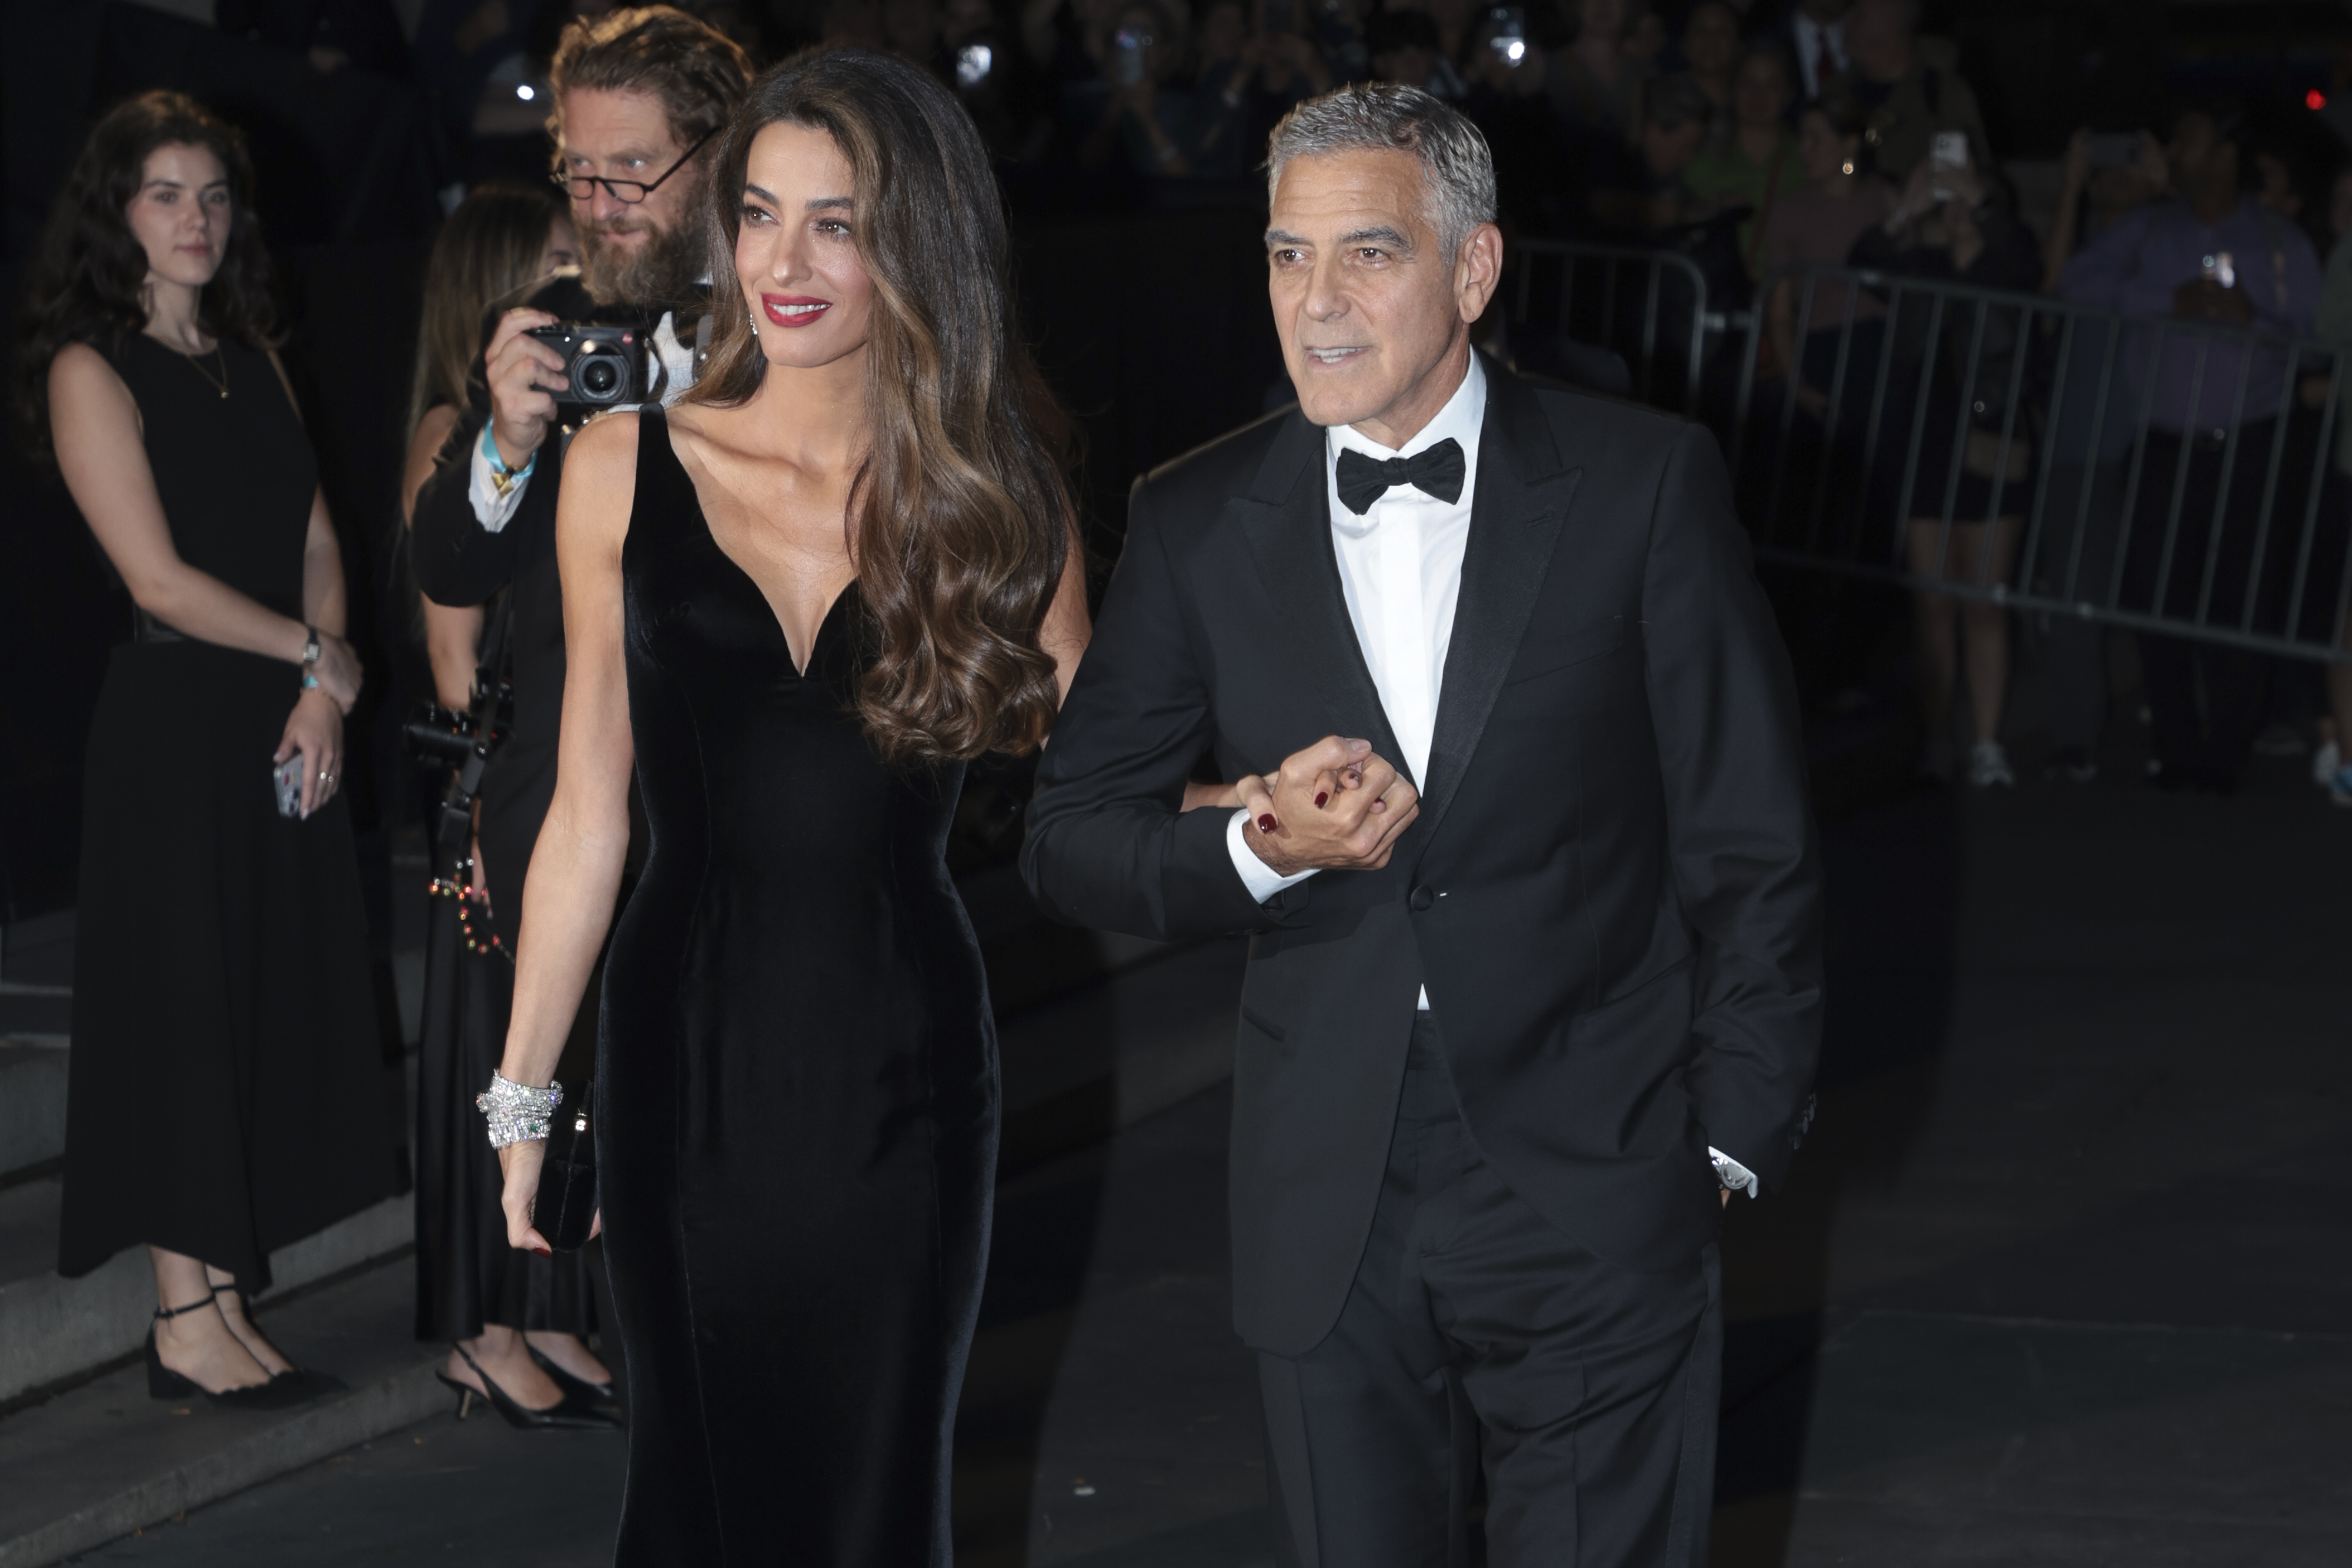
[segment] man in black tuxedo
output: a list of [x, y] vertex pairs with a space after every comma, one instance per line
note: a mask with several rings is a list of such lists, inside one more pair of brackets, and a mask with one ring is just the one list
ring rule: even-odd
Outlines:
[[[1729, 1189], [1780, 1180], [1806, 1114], [1821, 1020], [1819, 873], [1787, 661], [1752, 574], [1715, 443], [1703, 429], [1619, 402], [1536, 388], [1473, 354], [1468, 339], [1501, 270], [1488, 151], [1468, 120], [1416, 89], [1349, 87], [1294, 110], [1271, 144], [1270, 298], [1300, 404], [1176, 461], [1136, 485], [1124, 554], [1041, 770], [1023, 866], [1041, 902], [1061, 919], [1162, 938], [1252, 933], [1237, 1049], [1231, 1191], [1236, 1327], [1259, 1355], [1282, 1560], [1332, 1568], [1461, 1563], [1475, 1468], [1484, 1461], [1492, 1564], [1696, 1564], [1704, 1561], [1721, 1349], [1716, 1227]], [[1239, 785], [1239, 810], [1181, 811], [1188, 778], [1207, 754]]]

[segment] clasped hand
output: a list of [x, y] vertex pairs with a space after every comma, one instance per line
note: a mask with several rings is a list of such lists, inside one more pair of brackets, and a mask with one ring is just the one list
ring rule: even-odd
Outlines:
[[1376, 870], [1387, 865], [1397, 839], [1419, 815], [1419, 792], [1391, 763], [1374, 754], [1368, 740], [1328, 737], [1286, 758], [1274, 775], [1244, 779], [1236, 785], [1242, 805], [1250, 814], [1244, 835], [1254, 852], [1276, 873], [1287, 876], [1312, 870]]

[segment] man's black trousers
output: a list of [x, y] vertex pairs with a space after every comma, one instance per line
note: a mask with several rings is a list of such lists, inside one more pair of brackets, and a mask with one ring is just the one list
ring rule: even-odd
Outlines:
[[1302, 1357], [1260, 1354], [1278, 1560], [1288, 1568], [1460, 1568], [1468, 1559], [1474, 1479], [1484, 1465], [1486, 1560], [1495, 1568], [1699, 1568], [1706, 1559], [1721, 1362], [1720, 1268], [1713, 1243], [1677, 1270], [1648, 1275], [1616, 1269], [1578, 1246], [1507, 1188], [1480, 1155], [1462, 1121], [1433, 1014], [1418, 1014], [1392, 1143], [1371, 1232], [1345, 1308], [1328, 1337]]

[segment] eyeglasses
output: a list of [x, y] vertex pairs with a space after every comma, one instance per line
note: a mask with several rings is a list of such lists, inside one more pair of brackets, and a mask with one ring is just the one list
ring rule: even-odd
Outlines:
[[610, 179], [596, 175], [551, 173], [551, 182], [575, 202], [587, 202], [593, 198], [595, 187], [601, 185], [615, 199], [626, 204], [640, 204], [653, 192], [688, 163], [701, 148], [719, 131], [715, 126], [693, 144], [667, 170], [651, 183]]

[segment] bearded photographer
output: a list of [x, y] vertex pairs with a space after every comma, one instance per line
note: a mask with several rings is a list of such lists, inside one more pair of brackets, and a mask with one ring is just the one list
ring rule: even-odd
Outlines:
[[[479, 780], [476, 885], [488, 888], [490, 935], [509, 958], [516, 947], [524, 876], [553, 792], [565, 664], [554, 522], [566, 439], [598, 406], [580, 398], [607, 389], [606, 407], [672, 402], [691, 385], [710, 326], [703, 225], [709, 173], [724, 127], [750, 81], [750, 63], [737, 44], [680, 11], [659, 5], [575, 21], [563, 33], [551, 67], [555, 181], [567, 194], [583, 264], [577, 274], [558, 274], [485, 327], [485, 346], [467, 382], [468, 402], [415, 498], [411, 543], [414, 575], [424, 596], [440, 606], [479, 605], [508, 591], [488, 622], [482, 664], [511, 685], [511, 715]], [[579, 374], [563, 350], [534, 332], [583, 322], [628, 332], [625, 382], [603, 365]], [[509, 1357], [451, 1368], [456, 1378], [514, 1420], [539, 1413], [487, 1385], [544, 1386], [519, 1343]], [[610, 1400], [593, 1360], [571, 1369], [537, 1362], [573, 1403], [585, 1393]], [[573, 1030], [575, 1042], [593, 1050], [593, 1008]], [[496, 1038], [507, 1026], [502, 1018], [483, 1021]]]

